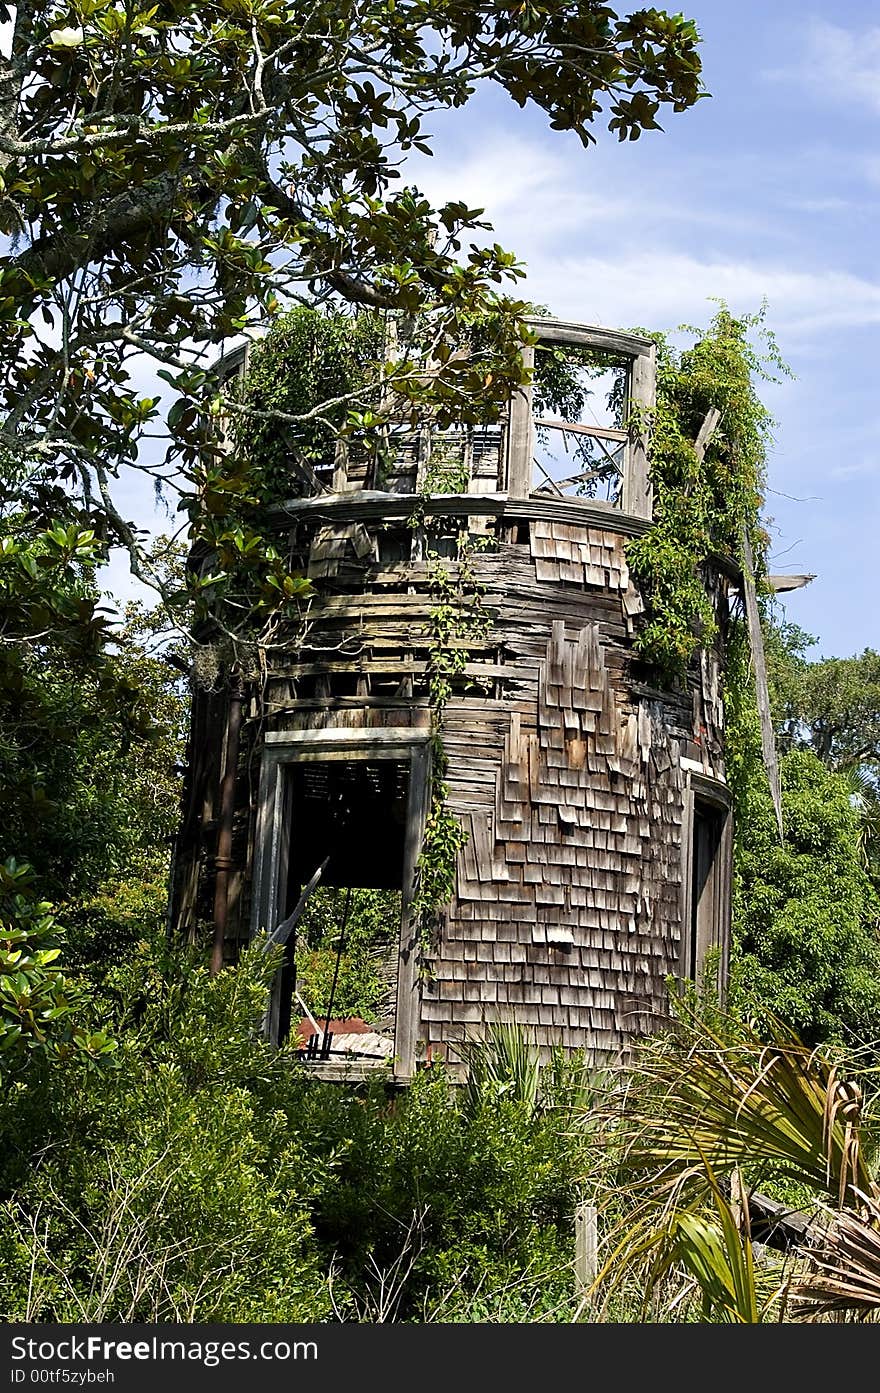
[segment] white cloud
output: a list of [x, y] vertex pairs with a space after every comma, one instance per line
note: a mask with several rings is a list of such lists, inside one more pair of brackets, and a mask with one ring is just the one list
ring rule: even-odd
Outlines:
[[839, 212], [852, 210], [854, 206], [852, 201], [838, 196], [822, 196], [813, 198], [793, 198], [785, 200], [785, 206], [797, 212], [811, 213]]
[[[402, 174], [406, 181], [415, 183], [433, 204], [456, 199], [483, 210], [504, 245], [531, 261], [537, 246], [555, 252], [587, 237], [612, 243], [635, 234], [654, 236], [659, 227], [668, 227], [672, 236], [680, 238], [683, 228], [722, 229], [727, 236], [766, 229], [766, 216], [712, 195], [708, 186], [717, 165], [698, 158], [679, 162], [673, 178], [667, 166], [625, 166], [619, 161], [632, 152], [595, 148], [586, 154], [576, 141], [560, 135], [553, 141], [521, 137], [501, 128], [482, 128], [477, 136], [463, 124], [438, 145], [436, 156], [408, 158]], [[729, 190], [729, 174], [723, 182]]]
[[434, 158], [408, 159], [403, 178], [416, 183], [429, 200], [438, 205], [448, 200], [462, 201], [472, 208], [483, 208], [496, 229], [503, 226], [506, 239], [518, 250], [512, 239], [528, 231], [538, 235], [560, 236], [585, 223], [594, 224], [616, 219], [621, 213], [621, 198], [607, 184], [600, 195], [589, 186], [601, 182], [584, 178], [580, 161], [540, 141], [519, 137], [503, 131], [482, 132], [477, 145], [445, 144]]
[[766, 71], [764, 76], [772, 80], [809, 84], [815, 94], [851, 106], [857, 101], [880, 114], [880, 25], [857, 31], [822, 20], [812, 20], [806, 27], [800, 60], [791, 65]]
[[856, 459], [834, 466], [830, 471], [830, 477], [844, 482], [851, 479], [859, 480], [880, 475], [880, 460], [875, 456], [862, 456]]
[[[562, 317], [612, 326], [641, 325], [671, 329], [684, 321], [704, 324], [712, 311], [712, 297], [724, 299], [737, 312], [755, 312], [767, 298], [769, 324], [803, 352], [822, 352], [822, 334], [880, 324], [880, 281], [842, 266], [824, 266], [830, 247], [797, 247], [802, 232], [797, 217], [775, 221], [789, 232], [788, 261], [779, 253], [779, 235], [772, 241], [736, 219], [737, 195], [720, 196], [704, 180], [683, 178], [679, 168], [674, 186], [669, 186], [660, 167], [647, 187], [613, 180], [598, 151], [591, 151], [585, 162], [576, 148], [484, 129], [478, 144], [462, 130], [458, 142], [445, 142], [435, 159], [411, 163], [406, 172], [434, 202], [459, 197], [472, 206], [483, 207], [498, 239], [525, 263], [528, 275], [519, 292]], [[838, 209], [844, 201], [820, 194], [811, 211]], [[690, 198], [677, 196], [687, 189], [695, 190]]]
[[828, 331], [880, 324], [880, 284], [849, 273], [831, 270], [820, 273], [791, 269], [781, 265], [672, 252], [623, 250], [620, 255], [572, 255], [546, 263], [531, 258], [527, 293], [549, 304], [557, 315], [608, 325], [639, 324], [670, 328], [687, 319], [704, 322], [711, 297], [723, 298], [736, 313], [756, 311], [765, 297], [769, 303], [769, 322], [790, 339]]

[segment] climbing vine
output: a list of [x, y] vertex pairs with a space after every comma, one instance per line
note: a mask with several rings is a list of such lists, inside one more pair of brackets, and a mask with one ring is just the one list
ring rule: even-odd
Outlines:
[[483, 602], [484, 591], [474, 570], [474, 555], [492, 544], [491, 537], [473, 537], [466, 528], [459, 528], [456, 535], [454, 565], [435, 550], [428, 553], [429, 572], [434, 602], [431, 612], [432, 638], [429, 654], [429, 699], [431, 715], [431, 799], [417, 870], [413, 909], [423, 951], [423, 967], [425, 971], [436, 935], [439, 910], [453, 897], [457, 855], [469, 838], [457, 817], [448, 810], [447, 758], [443, 741], [443, 719], [446, 706], [453, 694], [455, 682], [465, 676], [472, 654], [472, 647], [485, 642], [492, 619]]
[[[764, 310], [736, 318], [722, 305], [706, 331], [688, 330], [698, 336], [690, 348], [676, 349], [664, 335], [650, 334], [657, 345], [657, 403], [643, 425], [649, 430], [654, 502], [653, 525], [644, 536], [632, 539], [627, 546], [628, 564], [646, 599], [649, 612], [635, 639], [635, 651], [667, 680], [681, 677], [698, 648], [710, 646], [716, 635], [716, 621], [700, 568], [715, 553], [742, 563], [743, 528], [751, 541], [759, 574], [763, 569], [767, 538], [760, 519], [767, 449], [775, 422], [755, 391], [755, 380], [776, 381], [789, 372], [764, 321]], [[722, 416], [701, 462], [693, 444], [708, 413], [714, 406]]]

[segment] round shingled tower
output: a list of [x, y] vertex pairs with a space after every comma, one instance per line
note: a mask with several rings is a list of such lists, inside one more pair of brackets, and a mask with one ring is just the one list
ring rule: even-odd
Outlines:
[[[494, 1020], [518, 1021], [543, 1047], [559, 1044], [608, 1058], [667, 1016], [668, 977], [699, 977], [709, 949], [718, 949], [721, 984], [725, 977], [729, 917], [730, 825], [722, 755], [718, 656], [705, 650], [676, 690], [659, 690], [633, 656], [633, 633], [644, 604], [627, 568], [626, 542], [651, 526], [649, 455], [638, 425], [654, 401], [654, 344], [639, 336], [549, 320], [531, 321], [539, 341], [607, 376], [617, 411], [571, 420], [550, 419], [530, 387], [518, 392], [501, 424], [442, 434], [443, 463], [453, 461], [461, 492], [431, 492], [438, 437], [401, 429], [380, 488], [340, 453], [321, 493], [276, 505], [277, 536], [316, 584], [302, 643], [283, 660], [275, 655], [259, 687], [237, 696], [241, 749], [226, 787], [235, 809], [232, 845], [218, 863], [214, 842], [221, 813], [224, 733], [230, 725], [226, 696], [197, 694], [192, 728], [188, 815], [174, 866], [177, 918], [184, 927], [211, 899], [218, 870], [224, 872], [230, 944], [287, 919], [320, 864], [325, 886], [399, 890], [400, 933], [384, 966], [393, 980], [393, 1004], [365, 1047], [348, 1031], [344, 1051], [312, 1051], [312, 1065], [329, 1076], [356, 1076], [391, 1059], [397, 1079]], [[432, 731], [431, 673], [437, 666], [438, 607], [450, 595], [471, 617], [466, 633], [445, 632], [446, 648], [459, 653], [441, 715], [446, 807], [466, 833], [427, 965], [411, 913], [416, 871], [438, 775]], [[283, 973], [268, 1021], [275, 1038], [304, 1007]], [[708, 570], [704, 578], [722, 619], [726, 611], [726, 578]]]

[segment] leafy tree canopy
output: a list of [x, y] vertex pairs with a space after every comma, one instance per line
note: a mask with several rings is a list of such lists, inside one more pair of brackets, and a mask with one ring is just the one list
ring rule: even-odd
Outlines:
[[92, 1029], [93, 1002], [88, 987], [65, 976], [58, 962], [64, 937], [49, 904], [36, 897], [31, 869], [10, 859], [0, 865], [0, 1076], [5, 1084], [34, 1057], [56, 1061], [73, 1057], [82, 1062], [97, 1061], [117, 1048], [114, 1040], [102, 1030]]
[[78, 895], [95, 889], [108, 876], [163, 868], [177, 811], [178, 783], [173, 767], [180, 756], [185, 705], [178, 674], [148, 650], [151, 620], [133, 608], [123, 626], [112, 627], [94, 577], [102, 549], [93, 531], [74, 524], [44, 528], [28, 516], [13, 475], [0, 469], [0, 481], [10, 484], [8, 499], [0, 508], [0, 805], [3, 811], [1, 857], [13, 855], [32, 864], [44, 892], [69, 906]]
[[733, 719], [734, 734], [730, 752], [736, 795], [733, 979], [744, 1007], [760, 1016], [769, 1012], [792, 1025], [809, 1043], [844, 1039], [875, 1043], [880, 1034], [880, 899], [870, 877], [863, 852], [860, 811], [846, 777], [827, 768], [811, 749], [791, 750], [780, 761], [785, 842], [779, 842], [768, 788], [756, 749], [759, 739], [753, 711], [744, 721], [742, 712]]
[[[520, 371], [515, 350], [523, 305], [497, 288], [519, 273], [513, 257], [496, 245], [463, 244], [480, 223], [477, 212], [456, 201], [435, 210], [415, 189], [394, 187], [400, 155], [429, 148], [424, 121], [436, 109], [463, 106], [480, 83], [496, 82], [521, 106], [534, 101], [557, 129], [575, 131], [586, 145], [600, 113], [623, 140], [657, 128], [661, 106], [683, 112], [701, 96], [697, 30], [691, 21], [649, 7], [623, 17], [596, 0], [553, 0], [537, 8], [480, 0], [300, 4], [277, 0], [166, 0], [146, 5], [108, 0], [36, 0], [0, 11], [11, 30], [11, 52], [0, 63], [0, 229], [9, 239], [0, 264], [0, 442], [34, 464], [30, 499], [48, 521], [58, 515], [61, 486], [102, 537], [134, 545], [135, 531], [113, 501], [113, 476], [121, 465], [136, 462], [139, 441], [159, 423], [159, 399], [139, 393], [132, 361], [149, 354], [178, 394], [170, 416], [169, 471], [183, 493], [203, 485], [207, 454], [222, 425], [201, 412], [218, 344], [271, 318], [284, 300], [331, 300], [424, 318], [431, 327], [419, 349], [441, 367], [425, 389], [466, 401], [478, 389], [501, 401]], [[475, 370], [453, 350], [485, 318], [493, 328]], [[414, 387], [420, 380], [406, 354], [393, 371]]]
[[791, 748], [811, 748], [827, 766], [835, 770], [862, 769], [875, 790], [880, 776], [880, 653], [868, 648], [856, 656], [810, 661], [805, 654], [817, 641], [796, 625], [784, 622], [773, 625], [768, 641], [768, 664], [773, 683], [774, 710], [782, 744]]

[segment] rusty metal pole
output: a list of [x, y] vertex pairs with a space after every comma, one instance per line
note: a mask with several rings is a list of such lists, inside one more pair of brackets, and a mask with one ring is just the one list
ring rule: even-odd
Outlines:
[[229, 695], [224, 766], [220, 792], [217, 845], [215, 860], [215, 883], [213, 917], [213, 934], [210, 970], [212, 976], [222, 970], [228, 917], [230, 872], [233, 866], [232, 855], [233, 832], [240, 732], [244, 697], [240, 689], [233, 689]]

